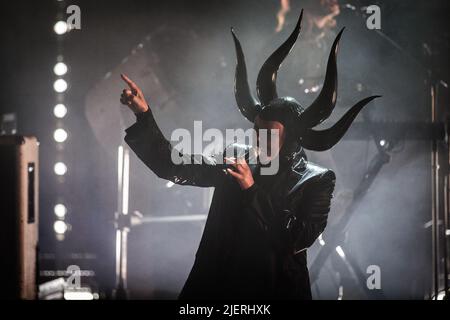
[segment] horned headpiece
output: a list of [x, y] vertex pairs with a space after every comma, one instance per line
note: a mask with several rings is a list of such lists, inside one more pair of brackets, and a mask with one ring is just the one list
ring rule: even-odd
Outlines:
[[336, 58], [340, 39], [344, 29], [340, 31], [333, 43], [329, 57], [323, 86], [318, 96], [312, 104], [306, 109], [302, 108], [296, 100], [290, 97], [278, 97], [276, 87], [277, 72], [282, 63], [293, 47], [299, 35], [303, 13], [303, 9], [294, 30], [285, 42], [265, 61], [258, 74], [256, 88], [259, 101], [255, 99], [251, 92], [247, 79], [247, 73], [244, 55], [241, 45], [235, 34], [233, 29], [231, 29], [235, 45], [237, 57], [237, 62], [235, 76], [235, 97], [239, 108], [244, 117], [253, 123], [257, 115], [267, 120], [276, 120], [281, 122], [291, 130], [298, 141], [299, 145], [309, 150], [320, 151], [328, 150], [340, 140], [363, 107], [378, 96], [367, 97], [357, 103], [335, 124], [331, 128], [323, 130], [312, 129], [330, 116], [335, 106], [337, 98], [337, 71]]

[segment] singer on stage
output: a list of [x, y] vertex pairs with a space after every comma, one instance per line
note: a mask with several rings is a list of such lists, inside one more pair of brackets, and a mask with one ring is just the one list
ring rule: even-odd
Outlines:
[[[208, 158], [199, 165], [193, 161], [189, 164], [174, 164], [171, 158], [173, 148], [160, 131], [152, 113], [152, 104], [146, 101], [140, 88], [126, 76], [121, 76], [129, 87], [123, 90], [121, 101], [136, 114], [137, 122], [126, 130], [125, 140], [134, 152], [158, 177], [169, 180], [177, 184], [204, 187], [216, 187], [203, 234], [192, 269], [180, 295], [179, 299], [262, 299], [266, 298], [283, 299], [312, 299], [307, 264], [307, 249], [325, 229], [335, 182], [335, 175], [332, 171], [307, 161], [304, 148], [315, 151], [328, 150], [340, 140], [362, 108], [376, 97], [369, 97], [358, 102], [331, 128], [324, 130], [313, 129], [331, 115], [337, 99], [337, 76], [336, 57], [342, 30], [337, 36], [332, 46], [323, 87], [315, 101], [308, 108], [304, 108], [292, 97], [278, 97], [276, 89], [276, 78], [279, 67], [294, 45], [300, 32], [302, 13], [290, 37], [264, 62], [257, 79], [257, 100], [252, 94], [247, 81], [247, 74], [244, 55], [240, 42], [232, 30], [237, 57], [235, 80], [235, 95], [238, 107], [243, 116], [253, 123], [255, 129], [276, 129], [279, 149], [269, 152], [273, 160], [278, 156], [279, 169], [275, 175], [261, 175], [261, 165], [251, 166], [242, 158], [226, 159], [230, 166], [226, 171]], [[184, 153], [183, 157], [195, 157]]]

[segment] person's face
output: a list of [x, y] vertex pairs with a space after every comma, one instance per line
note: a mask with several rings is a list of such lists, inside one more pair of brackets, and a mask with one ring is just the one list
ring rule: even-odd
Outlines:
[[[254, 129], [256, 130], [258, 146], [260, 150], [259, 154], [260, 160], [264, 163], [270, 161], [278, 155], [281, 148], [284, 142], [285, 138], [285, 130], [284, 125], [277, 121], [270, 121], [262, 119], [257, 115], [254, 122]], [[275, 150], [272, 150], [272, 145], [279, 147]], [[262, 144], [261, 141], [265, 138], [266, 142], [265, 144], [267, 147], [264, 146], [264, 141]], [[260, 129], [267, 129], [264, 131], [260, 132]], [[262, 137], [263, 133], [266, 137]]]

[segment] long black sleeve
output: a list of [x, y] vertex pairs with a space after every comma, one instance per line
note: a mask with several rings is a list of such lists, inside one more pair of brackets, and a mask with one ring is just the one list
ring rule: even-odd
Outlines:
[[[136, 154], [158, 177], [169, 180], [177, 184], [207, 187], [214, 186], [223, 178], [224, 174], [216, 164], [213, 158], [209, 158], [199, 155], [193, 155], [183, 154], [173, 148], [170, 142], [166, 139], [157, 125], [155, 120], [150, 110], [137, 116], [137, 122], [126, 130], [125, 141]], [[175, 164], [172, 160], [172, 152], [178, 152], [178, 156], [183, 158], [184, 161], [180, 164]]]
[[288, 254], [294, 254], [310, 247], [326, 227], [328, 215], [335, 183], [335, 174], [329, 170], [324, 173], [308, 181], [303, 188], [296, 193], [293, 200], [288, 207], [282, 208], [276, 207], [269, 196], [262, 188], [255, 184], [249, 189], [245, 190], [245, 199], [250, 212], [255, 217], [256, 222], [265, 233], [277, 251]]

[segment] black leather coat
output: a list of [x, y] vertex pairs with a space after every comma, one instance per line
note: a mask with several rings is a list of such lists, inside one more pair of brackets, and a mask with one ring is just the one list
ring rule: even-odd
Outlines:
[[172, 146], [164, 137], [154, 119], [152, 113], [149, 111], [140, 115], [136, 123], [126, 130], [125, 140], [138, 157], [159, 177], [183, 185], [191, 185], [203, 187], [216, 187], [205, 227], [193, 267], [180, 295], [179, 299], [256, 298], [297, 299], [311, 299], [311, 294], [306, 256], [306, 250], [323, 231], [327, 223], [327, 218], [335, 182], [335, 175], [331, 170], [325, 169], [301, 159], [293, 160], [289, 163], [284, 163], [276, 175], [272, 176], [259, 175], [257, 169], [253, 172], [255, 183], [251, 188], [243, 191], [235, 181], [210, 159], [204, 159], [203, 164], [195, 164], [195, 156], [182, 155], [193, 159], [192, 164], [174, 164], [171, 159]]

